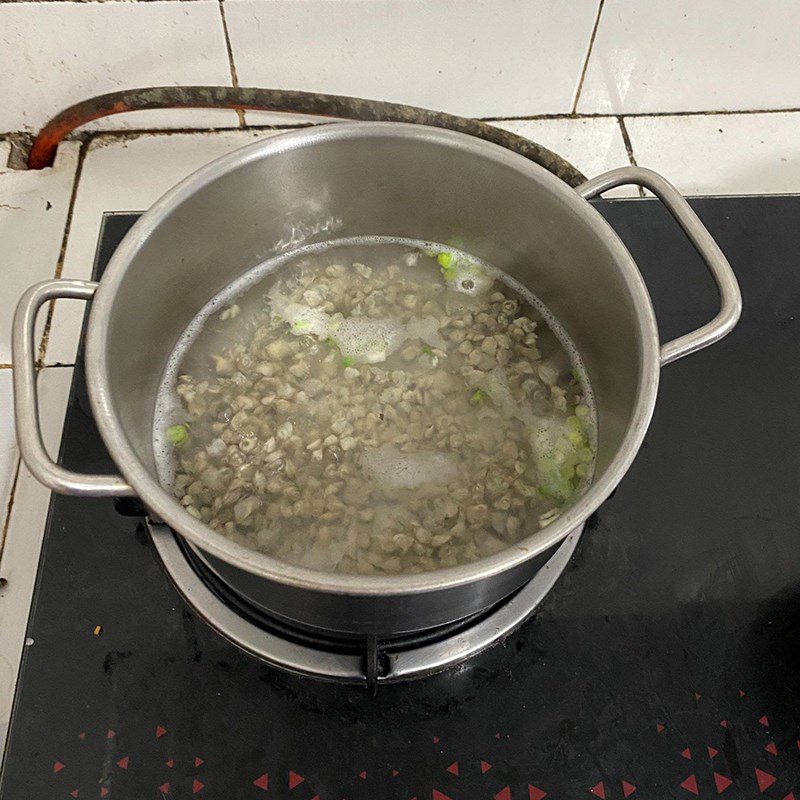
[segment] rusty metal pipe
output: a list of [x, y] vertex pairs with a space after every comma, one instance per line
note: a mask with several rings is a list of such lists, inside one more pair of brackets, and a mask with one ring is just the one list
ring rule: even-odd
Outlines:
[[585, 176], [567, 161], [548, 149], [523, 137], [477, 120], [407, 105], [346, 96], [292, 90], [215, 86], [169, 86], [120, 90], [84, 100], [65, 109], [50, 120], [37, 135], [28, 158], [28, 168], [39, 169], [52, 165], [58, 145], [73, 130], [93, 120], [117, 114], [146, 109], [185, 108], [225, 108], [237, 110], [254, 110], [340, 118], [355, 120], [405, 122], [444, 128], [472, 135], [510, 149], [539, 164], [573, 187], [585, 182]]

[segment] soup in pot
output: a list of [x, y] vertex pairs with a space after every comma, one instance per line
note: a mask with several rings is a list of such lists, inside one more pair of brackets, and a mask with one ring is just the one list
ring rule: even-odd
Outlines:
[[596, 421], [590, 385], [579, 356], [563, 329], [534, 295], [503, 273], [456, 248], [409, 240], [370, 238], [305, 248], [258, 266], [208, 303], [179, 340], [165, 373], [157, 401], [154, 441], [160, 479], [192, 515], [238, 543], [288, 562], [320, 570], [364, 574], [416, 573], [467, 563], [502, 550], [554, 521], [591, 482], [596, 444]]

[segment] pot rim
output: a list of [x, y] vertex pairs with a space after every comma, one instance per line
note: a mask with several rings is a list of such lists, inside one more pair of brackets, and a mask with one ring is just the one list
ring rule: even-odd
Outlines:
[[[614, 230], [588, 201], [541, 166], [498, 145], [462, 133], [410, 123], [378, 122], [325, 124], [284, 133], [242, 147], [203, 166], [168, 191], [139, 218], [113, 254], [96, 291], [87, 325], [86, 364], [90, 402], [101, 437], [117, 467], [150, 511], [196, 547], [236, 567], [275, 582], [309, 590], [348, 595], [401, 595], [444, 590], [488, 578], [515, 567], [561, 541], [592, 514], [609, 496], [629, 468], [640, 448], [655, 406], [660, 370], [658, 329], [650, 297], [636, 263]], [[117, 291], [128, 265], [162, 220], [192, 195], [227, 172], [268, 156], [332, 140], [369, 138], [379, 136], [424, 141], [458, 149], [498, 163], [544, 185], [595, 232], [614, 257], [632, 299], [641, 335], [639, 350], [641, 374], [631, 421], [616, 455], [598, 480], [556, 521], [498, 553], [470, 563], [424, 573], [386, 576], [329, 573], [293, 565], [234, 543], [189, 514], [140, 461], [115, 415], [108, 385], [108, 363], [105, 342]]]

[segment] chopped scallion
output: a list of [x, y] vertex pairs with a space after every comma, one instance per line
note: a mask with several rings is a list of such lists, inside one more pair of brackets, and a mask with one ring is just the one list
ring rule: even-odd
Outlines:
[[439, 264], [443, 269], [447, 270], [451, 265], [453, 257], [451, 253], [447, 252], [440, 252], [438, 255], [437, 260]]
[[188, 441], [189, 435], [189, 428], [188, 424], [176, 424], [169, 427], [166, 432], [168, 440], [176, 447], [181, 447]]

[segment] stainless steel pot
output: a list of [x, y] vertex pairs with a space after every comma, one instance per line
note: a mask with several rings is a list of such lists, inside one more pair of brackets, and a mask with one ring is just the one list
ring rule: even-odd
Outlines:
[[[664, 178], [634, 166], [611, 171], [573, 190], [538, 165], [491, 143], [440, 129], [397, 123], [344, 123], [294, 131], [247, 146], [200, 169], [161, 198], [133, 227], [113, 256], [100, 283], [56, 279], [31, 287], [20, 300], [14, 321], [13, 344], [16, 426], [22, 456], [33, 474], [56, 492], [93, 496], [138, 495], [151, 513], [184, 538], [226, 583], [267, 611], [302, 625], [349, 634], [397, 634], [454, 621], [487, 608], [521, 586], [540, 567], [542, 555], [582, 523], [606, 499], [634, 460], [652, 415], [661, 366], [719, 340], [735, 326], [742, 306], [737, 283], [726, 259], [687, 203]], [[458, 238], [469, 252], [502, 269], [532, 289], [558, 317], [583, 356], [597, 399], [599, 434], [596, 474], [593, 486], [552, 524], [503, 552], [468, 565], [420, 575], [376, 577], [326, 574], [283, 563], [227, 540], [187, 513], [156, 479], [151, 436], [156, 388], [174, 344], [199, 309], [234, 278], [271, 256], [302, 244], [361, 235], [390, 235], [442, 242]], [[623, 183], [646, 187], [661, 199], [705, 261], [719, 288], [722, 309], [710, 324], [661, 346], [651, 301], [635, 262], [615, 233], [587, 200]], [[91, 404], [100, 433], [122, 476], [74, 474], [52, 462], [44, 450], [38, 424], [33, 341], [36, 312], [45, 301], [63, 297], [92, 300], [86, 344], [86, 368]]]

